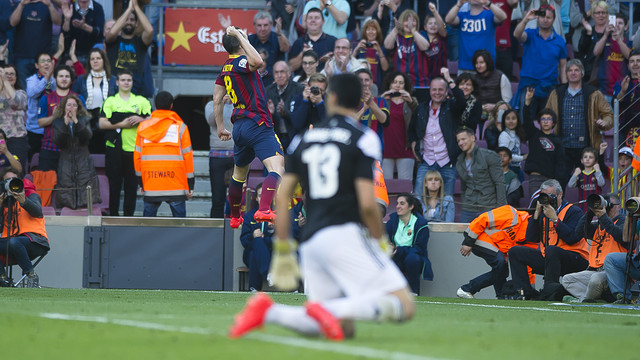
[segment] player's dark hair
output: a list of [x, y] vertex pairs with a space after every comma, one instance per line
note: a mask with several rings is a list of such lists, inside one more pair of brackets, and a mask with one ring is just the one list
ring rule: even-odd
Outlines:
[[347, 73], [332, 76], [329, 82], [327, 93], [335, 93], [337, 96], [337, 105], [346, 108], [356, 110], [360, 104], [360, 102], [362, 91], [362, 86], [358, 77], [355, 74]]
[[174, 99], [172, 95], [169, 92], [165, 91], [161, 91], [156, 95], [155, 100], [155, 105], [157, 109], [162, 110], [171, 110]]
[[133, 79], [133, 72], [128, 69], [119, 69], [117, 75], [117, 79], [120, 80], [120, 77], [123, 75], [128, 75], [132, 77]]
[[509, 156], [507, 157], [512, 158], [512, 152], [509, 148], [501, 146], [502, 147], [498, 147], [495, 151], [499, 154], [500, 152], [504, 152]]
[[[235, 54], [239, 52], [240, 48], [240, 40], [234, 36], [231, 36], [225, 33], [223, 36], [222, 42], [225, 49], [229, 54]], [[235, 28], [239, 29], [238, 27]]]
[[423, 211], [422, 205], [418, 199], [411, 194], [406, 192], [397, 195], [397, 199], [401, 198], [399, 197], [404, 197], [408, 203], [409, 207], [413, 207], [412, 211], [411, 209], [412, 214], [417, 215], [421, 215], [422, 217]]

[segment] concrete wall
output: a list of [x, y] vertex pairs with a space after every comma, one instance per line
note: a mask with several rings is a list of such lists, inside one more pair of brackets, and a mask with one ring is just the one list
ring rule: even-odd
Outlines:
[[[120, 218], [82, 217], [67, 217], [54, 216], [46, 218], [47, 228], [52, 250], [37, 267], [42, 286], [61, 288], [81, 288], [83, 279], [84, 245], [84, 226], [111, 226]], [[479, 274], [489, 271], [490, 269], [483, 260], [473, 255], [466, 257], [461, 256], [459, 250], [463, 238], [462, 233], [466, 228], [466, 224], [435, 224], [430, 224], [431, 233], [428, 249], [434, 272], [434, 281], [422, 281], [421, 292], [422, 296], [454, 297], [457, 288]], [[231, 238], [221, 245], [224, 249], [219, 250], [225, 254], [224, 269], [216, 282], [224, 282], [224, 290], [238, 290], [239, 274], [235, 269], [242, 266], [242, 247], [239, 240], [240, 231], [234, 231]], [[487, 288], [476, 294], [477, 298], [491, 298], [495, 296], [493, 288]], [[144, 223], [149, 219], [127, 218], [127, 224]], [[179, 226], [196, 226], [196, 224], [183, 224]], [[177, 219], [157, 220], [162, 221], [176, 221]], [[14, 271], [20, 272], [17, 266]], [[203, 227], [200, 222], [197, 227]], [[188, 241], [197, 241], [195, 238]]]

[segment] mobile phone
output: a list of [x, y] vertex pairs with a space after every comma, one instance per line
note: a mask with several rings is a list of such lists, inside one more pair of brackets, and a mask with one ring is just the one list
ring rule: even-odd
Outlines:
[[609, 24], [615, 26], [616, 24], [616, 15], [609, 15]]
[[542, 17], [546, 16], [546, 10], [542, 10], [538, 9], [540, 10], [535, 10], [534, 13], [537, 17], [538, 16]]

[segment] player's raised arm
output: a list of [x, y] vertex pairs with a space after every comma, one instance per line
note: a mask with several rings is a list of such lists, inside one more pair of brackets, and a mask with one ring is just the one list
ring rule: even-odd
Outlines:
[[218, 136], [221, 140], [226, 141], [231, 139], [231, 133], [226, 129], [224, 125], [223, 114], [223, 99], [226, 93], [225, 87], [216, 84], [214, 87], [213, 100], [214, 111], [214, 115], [217, 127]]
[[243, 49], [247, 57], [251, 71], [255, 71], [262, 66], [263, 62], [262, 58], [255, 48], [250, 44], [246, 35], [243, 31], [239, 29], [234, 26], [229, 26], [226, 30], [227, 35], [236, 37], [239, 40], [241, 48]]

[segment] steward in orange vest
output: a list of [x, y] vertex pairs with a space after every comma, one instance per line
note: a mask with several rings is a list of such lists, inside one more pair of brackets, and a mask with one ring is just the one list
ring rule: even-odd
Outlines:
[[[629, 243], [623, 242], [623, 234], [624, 215], [619, 213], [621, 202], [619, 197], [615, 195], [603, 195], [610, 206], [600, 209], [588, 209], [585, 215], [580, 219], [576, 231], [578, 235], [591, 240], [589, 255], [589, 267], [583, 271], [564, 275], [561, 281], [564, 288], [574, 297], [581, 302], [586, 299], [599, 299], [606, 295], [605, 291], [608, 287], [606, 275], [604, 271], [604, 262], [607, 255], [614, 252], [626, 252]], [[592, 224], [591, 219], [595, 216], [599, 219], [597, 224]], [[609, 301], [615, 301], [612, 296]]]
[[27, 275], [25, 282], [26, 287], [39, 287], [39, 280], [30, 259], [46, 254], [50, 249], [49, 243], [46, 232], [40, 197], [35, 190], [35, 186], [28, 180], [22, 180], [24, 187], [21, 191], [5, 190], [6, 179], [18, 178], [18, 171], [11, 168], [3, 169], [0, 196], [2, 223], [2, 230], [0, 241], [0, 287], [11, 286], [10, 279], [6, 276], [4, 266], [7, 262], [7, 242], [10, 260], [14, 261], [21, 267], [23, 275]]
[[[585, 239], [577, 235], [576, 228], [579, 220], [583, 215], [583, 211], [577, 206], [567, 203], [563, 198], [563, 192], [560, 184], [557, 180], [551, 179], [540, 184], [541, 195], [538, 199], [535, 213], [529, 220], [526, 232], [526, 241], [539, 244], [540, 250], [522, 246], [512, 247], [508, 252], [511, 275], [516, 289], [522, 289], [524, 294], [525, 298], [535, 297], [534, 289], [530, 285], [527, 273], [527, 265], [537, 274], [544, 274], [544, 280], [545, 293], [552, 292], [546, 289], [561, 289], [559, 282], [560, 275], [585, 270], [588, 265], [588, 245]], [[549, 204], [541, 205], [539, 200], [542, 196], [549, 196]], [[548, 237], [545, 237], [544, 229], [545, 223], [548, 228]]]
[[492, 270], [473, 279], [468, 283], [460, 287], [457, 292], [457, 297], [472, 298], [474, 294], [486, 287], [493, 285], [498, 299], [503, 297], [502, 288], [508, 275], [508, 271], [506, 255], [508, 250], [520, 242], [524, 242], [529, 217], [529, 213], [525, 211], [518, 211], [509, 205], [505, 205], [481, 214], [471, 222], [464, 234], [464, 238], [460, 252], [463, 256], [467, 256], [471, 253], [484, 259]]
[[187, 127], [179, 116], [171, 110], [174, 98], [165, 90], [157, 94], [155, 101], [158, 109], [152, 113], [150, 118], [140, 123], [137, 130], [136, 142], [134, 154], [134, 167], [141, 186], [145, 204], [143, 216], [156, 216], [157, 210], [163, 201], [168, 202], [175, 217], [186, 217], [185, 200], [191, 198], [195, 182], [194, 175], [193, 155], [190, 137]]

